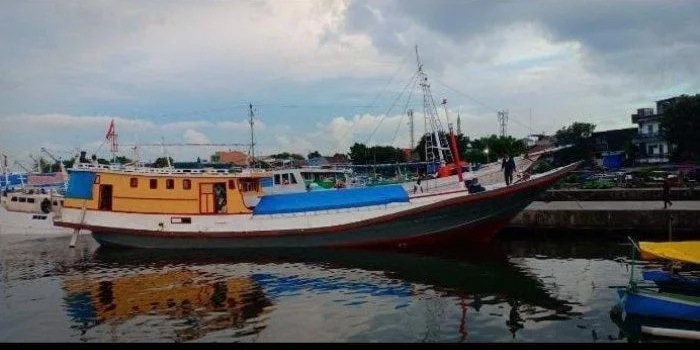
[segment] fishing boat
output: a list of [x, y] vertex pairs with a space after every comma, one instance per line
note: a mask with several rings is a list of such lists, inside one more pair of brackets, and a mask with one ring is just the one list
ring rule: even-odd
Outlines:
[[660, 291], [666, 291], [700, 296], [700, 277], [685, 274], [675, 273], [671, 271], [643, 271], [643, 279], [647, 281], [653, 281], [658, 286]]
[[627, 338], [628, 342], [652, 341], [659, 337], [692, 340], [700, 340], [700, 323], [666, 318], [652, 317], [623, 313], [620, 305], [616, 305], [611, 308], [609, 315], [611, 320], [619, 327], [621, 333], [621, 337]]
[[[78, 164], [71, 171], [68, 188], [60, 214], [53, 219], [55, 225], [76, 230], [88, 229], [100, 244], [149, 248], [208, 248], [396, 245], [436, 243], [462, 238], [475, 241], [487, 241], [514, 216], [551, 185], [577, 167], [577, 163], [535, 175], [527, 181], [474, 194], [463, 189], [427, 194], [409, 194], [399, 185], [273, 195], [264, 195], [259, 182], [267, 174], [254, 172], [237, 174], [216, 172], [184, 173], [173, 170], [144, 169], [122, 170], [101, 166]], [[255, 207], [249, 205], [257, 200]]]
[[631, 314], [636, 315], [680, 320], [696, 322], [700, 322], [700, 297], [674, 293], [659, 292], [642, 288], [629, 288], [627, 289], [618, 289], [618, 295], [625, 314]]
[[263, 189], [266, 194], [298, 193], [302, 192], [311, 191], [328, 190], [336, 188], [342, 183], [342, 186], [352, 185], [351, 177], [352, 173], [352, 169], [315, 167], [297, 167], [295, 168], [284, 168], [269, 170], [270, 180], [262, 183]]
[[[687, 260], [688, 256], [684, 250], [693, 245], [687, 244], [677, 245], [684, 242], [667, 242], [659, 243], [641, 242], [637, 244], [630, 238], [632, 242], [632, 265], [628, 287], [617, 289], [619, 301], [618, 305], [621, 310], [623, 319], [629, 315], [696, 322], [700, 322], [700, 296], [694, 295], [653, 290], [645, 286], [641, 286], [634, 279], [635, 253], [638, 249], [643, 254], [653, 252], [654, 256], [662, 255]], [[683, 247], [679, 252], [668, 247]], [[647, 274], [647, 277], [658, 278], [656, 274]], [[668, 245], [674, 243], [676, 245]]]
[[0, 198], [0, 233], [18, 234], [33, 233], [39, 234], [50, 233], [70, 233], [69, 229], [54, 227], [52, 220], [52, 214], [58, 213], [63, 202], [62, 192], [66, 183], [67, 175], [66, 171], [45, 173], [31, 172], [15, 160], [15, 164], [28, 171], [24, 173], [14, 173], [9, 171], [6, 157], [3, 153], [3, 173], [0, 177], [0, 187], [2, 191]]
[[[554, 183], [579, 166], [580, 162], [557, 168], [508, 186], [502, 183], [493, 184], [483, 192], [471, 193], [465, 188], [463, 172], [458, 171], [456, 175], [437, 178], [433, 184], [412, 184], [409, 191], [402, 184], [280, 194], [266, 194], [263, 188], [263, 181], [270, 178], [271, 173], [250, 169], [237, 173], [224, 170], [215, 170], [124, 167], [76, 162], [72, 168], [63, 207], [54, 220], [55, 225], [76, 230], [70, 244], [74, 247], [79, 231], [87, 228], [100, 244], [126, 247], [183, 249], [194, 248], [239, 248], [401, 246], [445, 243], [459, 239], [474, 241], [488, 241], [517, 214]], [[430, 84], [419, 60], [417, 77], [424, 94], [425, 115], [431, 128], [426, 135], [431, 137], [429, 152], [442, 167], [461, 163], [451, 123], [447, 133], [442, 128], [435, 103], [430, 93]], [[445, 114], [447, 100], [443, 99]]]

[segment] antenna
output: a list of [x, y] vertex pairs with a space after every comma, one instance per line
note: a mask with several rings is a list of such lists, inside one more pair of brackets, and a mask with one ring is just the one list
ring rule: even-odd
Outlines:
[[461, 125], [461, 115], [460, 117], [461, 105], [459, 109], [458, 108], [457, 125], [457, 135], [461, 135], [462, 134]]
[[507, 133], [508, 111], [506, 110], [504, 111], [499, 111], [497, 112], [498, 116], [498, 120], [500, 129], [500, 136], [504, 137], [508, 134]]
[[428, 81], [427, 75], [423, 72], [417, 45], [415, 46], [418, 68], [418, 74], [419, 84], [422, 90], [423, 94], [424, 115], [426, 120], [426, 125], [429, 123], [432, 133], [432, 141], [426, 127], [426, 160], [430, 162], [430, 158], [434, 158], [432, 150], [436, 148], [438, 159], [440, 164], [445, 164], [446, 162], [444, 151], [451, 152], [445, 134], [441, 137], [440, 133], [443, 129], [440, 122], [435, 101], [434, 100], [430, 91], [430, 84]]
[[166, 150], [164, 139], [164, 137], [161, 137], [161, 145], [162, 149], [165, 159], [167, 167], [170, 168], [171, 166], [168, 154]]
[[249, 158], [249, 165], [252, 165], [254, 169], [255, 162], [254, 161], [255, 157], [254, 148], [254, 113], [252, 103], [250, 103], [249, 106], [249, 117], [250, 117], [249, 121], [251, 132], [251, 140]]

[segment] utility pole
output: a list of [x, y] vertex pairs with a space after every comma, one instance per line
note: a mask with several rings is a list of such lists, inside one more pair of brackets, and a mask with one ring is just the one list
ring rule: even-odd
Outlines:
[[507, 136], [507, 128], [508, 116], [508, 112], [507, 110], [505, 111], [499, 111], [497, 112], [498, 116], [498, 120], [500, 129], [500, 136], [504, 136], [503, 137]]
[[254, 115], [252, 103], [250, 103], [249, 106], [249, 120], [251, 135], [251, 140], [249, 156], [249, 162], [253, 167], [253, 169], [255, 164], [254, 161], [255, 154], [254, 151]]

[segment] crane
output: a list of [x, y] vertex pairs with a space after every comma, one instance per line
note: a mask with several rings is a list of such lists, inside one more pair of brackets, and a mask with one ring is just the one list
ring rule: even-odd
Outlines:
[[27, 172], [27, 173], [31, 173], [32, 172], [23, 165], [23, 164], [16, 160], [15, 160], [13, 164], [16, 165], [17, 165]]
[[40, 173], [41, 173], [43, 169], [41, 167], [41, 162], [37, 161], [30, 153], [29, 158], [33, 160], [36, 165], [37, 172]]
[[67, 173], [64, 165], [62, 161], [53, 156], [45, 147], [41, 147], [41, 151], [48, 155], [49, 157], [57, 163], [59, 164], [61, 172], [65, 174], [66, 173]]

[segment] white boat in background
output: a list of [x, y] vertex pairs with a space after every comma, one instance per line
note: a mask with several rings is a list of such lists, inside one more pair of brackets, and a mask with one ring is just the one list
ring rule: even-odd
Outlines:
[[[60, 209], [63, 201], [63, 197], [52, 197], [48, 194], [35, 193], [31, 194], [18, 192], [11, 192], [4, 196], [0, 196], [0, 234], [64, 234], [70, 234], [72, 230], [54, 226], [54, 217], [60, 213]], [[48, 212], [44, 211], [48, 208]], [[50, 203], [50, 206], [45, 203]]]
[[263, 191], [267, 194], [295, 193], [330, 189], [337, 188], [339, 184], [346, 186], [351, 180], [353, 172], [352, 169], [346, 168], [318, 167], [297, 167], [295, 168], [284, 168], [271, 170], [269, 180], [262, 180]]

